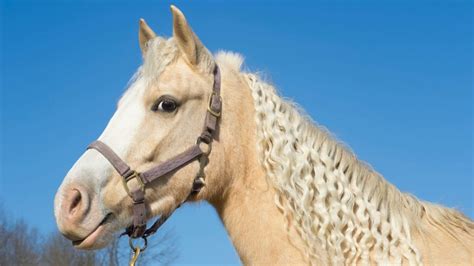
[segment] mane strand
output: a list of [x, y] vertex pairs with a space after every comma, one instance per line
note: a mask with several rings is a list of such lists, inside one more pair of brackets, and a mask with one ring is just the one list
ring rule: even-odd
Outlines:
[[[287, 231], [292, 227], [296, 230], [307, 247], [303, 252], [311, 262], [318, 261], [328, 264], [349, 264], [362, 262], [367, 265], [371, 261], [400, 264], [405, 261], [411, 264], [421, 264], [421, 256], [413, 241], [413, 234], [423, 234], [424, 230], [422, 218], [427, 217], [430, 223], [440, 227], [455, 239], [461, 241], [455, 230], [470, 232], [474, 229], [474, 223], [456, 211], [433, 204], [420, 201], [412, 195], [402, 193], [364, 162], [359, 161], [351, 151], [332, 137], [329, 132], [316, 124], [290, 102], [281, 98], [273, 87], [254, 73], [241, 73], [251, 89], [254, 101], [258, 146], [260, 161], [277, 193], [276, 204], [288, 222]], [[234, 65], [234, 69], [239, 69], [244, 59], [238, 54], [221, 52], [216, 57], [219, 64]]]

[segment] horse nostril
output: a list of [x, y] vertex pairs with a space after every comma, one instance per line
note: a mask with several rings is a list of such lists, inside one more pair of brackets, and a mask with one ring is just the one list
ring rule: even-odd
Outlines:
[[62, 204], [62, 207], [67, 218], [71, 222], [79, 222], [83, 220], [87, 214], [90, 207], [90, 202], [88, 193], [86, 188], [85, 188], [80, 185], [76, 184], [72, 187], [67, 188], [69, 189], [64, 190], [64, 195], [65, 197]]
[[56, 196], [55, 201], [55, 215], [60, 232], [68, 238], [72, 240], [80, 240], [85, 238], [94, 228], [90, 228], [98, 225], [96, 224], [101, 221], [95, 221], [98, 219], [103, 218], [100, 208], [95, 207], [98, 203], [93, 202], [97, 199], [89, 188], [83, 184], [77, 182], [73, 183], [72, 182], [61, 187]]
[[69, 210], [69, 214], [73, 215], [79, 208], [80, 210], [81, 199], [82, 201], [82, 195], [80, 191], [76, 189], [72, 189], [71, 194]]

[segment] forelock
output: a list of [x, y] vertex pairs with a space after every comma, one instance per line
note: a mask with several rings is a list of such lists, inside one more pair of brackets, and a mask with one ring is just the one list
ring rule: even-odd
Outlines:
[[176, 44], [172, 38], [166, 39], [161, 37], [157, 37], [147, 42], [147, 50], [144, 56], [144, 61], [143, 65], [141, 69], [141, 74], [143, 78], [150, 79], [155, 79], [163, 72], [165, 68], [177, 59], [179, 54], [179, 50]]

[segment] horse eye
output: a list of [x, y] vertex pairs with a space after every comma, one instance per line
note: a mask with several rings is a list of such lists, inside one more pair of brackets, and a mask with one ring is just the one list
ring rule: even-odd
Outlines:
[[158, 102], [158, 103], [154, 105], [152, 109], [153, 111], [168, 112], [168, 113], [172, 112], [176, 110], [178, 106], [176, 102], [174, 100], [170, 99], [163, 99], [159, 101]]

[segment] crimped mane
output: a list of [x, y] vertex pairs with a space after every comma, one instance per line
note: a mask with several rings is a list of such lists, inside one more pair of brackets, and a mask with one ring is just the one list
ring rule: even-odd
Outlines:
[[[287, 230], [294, 227], [306, 245], [305, 254], [311, 262], [317, 261], [335, 265], [357, 263], [361, 262], [368, 265], [370, 259], [382, 263], [394, 263], [399, 264], [403, 261], [413, 264], [421, 264], [420, 254], [412, 239], [412, 234], [424, 234], [422, 218], [460, 241], [458, 233], [464, 231], [471, 238], [474, 223], [457, 211], [420, 201], [411, 195], [402, 193], [366, 164], [358, 160], [355, 155], [335, 139], [324, 129], [318, 126], [292, 104], [282, 99], [271, 85], [261, 80], [256, 74], [242, 73], [251, 88], [256, 112], [257, 137], [261, 163], [277, 192], [276, 204], [288, 221]], [[216, 57], [219, 64], [233, 65], [238, 70], [243, 61], [242, 57], [236, 54], [220, 52]]]
[[[254, 100], [257, 138], [260, 161], [277, 193], [275, 203], [287, 219], [287, 231], [294, 227], [307, 247], [303, 252], [311, 262], [322, 262], [326, 264], [343, 264], [360, 263], [368, 264], [370, 259], [382, 263], [400, 263], [405, 260], [411, 264], [421, 264], [420, 254], [412, 239], [415, 234], [424, 235], [425, 231], [423, 220], [461, 242], [465, 238], [473, 239], [474, 223], [457, 211], [433, 204], [420, 201], [411, 195], [402, 193], [366, 164], [358, 160], [352, 152], [337, 141], [324, 129], [314, 123], [291, 103], [281, 98], [273, 87], [255, 74], [249, 73], [240, 73], [248, 82]], [[164, 69], [179, 57], [179, 50], [173, 40], [158, 37], [149, 41], [143, 65], [137, 72], [131, 82], [152, 82], [160, 76]], [[216, 56], [216, 62], [239, 71], [243, 62], [242, 56], [234, 53], [219, 52]], [[200, 69], [210, 73], [215, 63], [210, 55], [201, 59]], [[138, 92], [128, 89], [121, 101], [130, 96]], [[134, 86], [142, 89], [147, 86]]]

